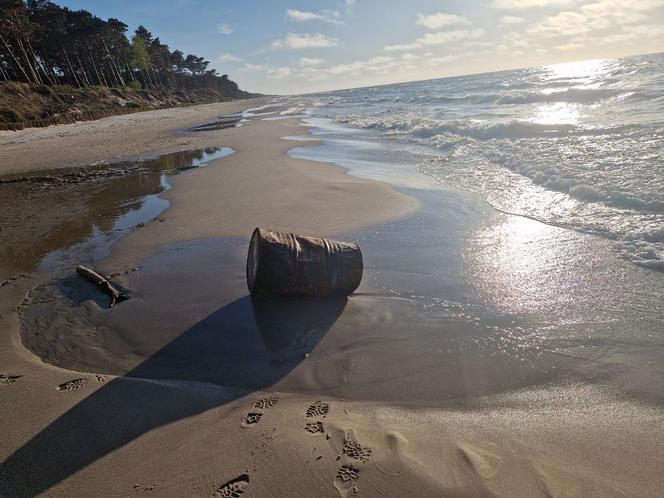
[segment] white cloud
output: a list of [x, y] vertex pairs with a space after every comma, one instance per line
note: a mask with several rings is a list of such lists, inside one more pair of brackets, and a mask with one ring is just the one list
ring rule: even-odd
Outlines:
[[221, 54], [217, 57], [217, 61], [222, 62], [237, 62], [242, 60], [242, 59], [230, 53], [226, 52]]
[[599, 41], [604, 44], [619, 43], [629, 43], [639, 41], [650, 38], [664, 38], [664, 25], [660, 24], [654, 24], [652, 25], [642, 25], [631, 27], [624, 27], [621, 32], [616, 33], [606, 36], [601, 37]]
[[301, 57], [298, 62], [299, 65], [305, 67], [318, 66], [322, 64], [324, 60], [317, 58], [313, 58]]
[[525, 53], [525, 51], [535, 51], [538, 47], [538, 40], [530, 38], [529, 36], [519, 32], [511, 32], [506, 34], [498, 40], [495, 40], [494, 49], [500, 52], [508, 52], [512, 55], [518, 53]]
[[423, 47], [416, 42], [400, 44], [387, 45], [382, 49], [389, 52], [394, 51], [413, 50], [422, 48]]
[[525, 21], [522, 17], [507, 15], [500, 17], [500, 23], [503, 25], [510, 25], [519, 24]]
[[590, 0], [589, 2], [545, 17], [530, 26], [523, 32], [509, 32], [497, 42], [496, 50], [514, 55], [519, 52], [541, 55], [548, 53], [549, 49], [559, 51], [577, 51], [592, 48], [604, 47], [610, 44], [619, 44], [624, 45], [658, 40], [664, 43], [664, 24], [649, 21], [657, 8], [664, 7], [664, 0], [643, 0], [636, 2], [629, 0]]
[[533, 41], [527, 39], [521, 33], [515, 32], [511, 32], [504, 36], [504, 40], [509, 44], [512, 49], [517, 48], [523, 48], [525, 49], [530, 47], [533, 45]]
[[414, 61], [420, 59], [420, 56], [412, 53], [411, 52], [407, 52], [401, 55], [401, 59], [405, 61]]
[[359, 60], [344, 64], [340, 64], [327, 68], [321, 69], [321, 73], [322, 77], [345, 75], [358, 75], [370, 72], [379, 74], [387, 72], [402, 64], [403, 63], [390, 56], [378, 56], [365, 60]]
[[264, 65], [260, 64], [255, 64], [247, 63], [242, 66], [242, 67], [238, 69], [238, 71], [249, 72], [260, 72], [268, 70], [268, 67]]
[[471, 40], [473, 41], [469, 41], [465, 42], [465, 46], [468, 47], [479, 47], [483, 48], [494, 47], [496, 42], [494, 41], [485, 41]]
[[290, 77], [293, 73], [290, 67], [284, 66], [274, 69], [269, 69], [267, 75], [268, 78], [273, 79], [282, 79]]
[[271, 48], [276, 49], [281, 49], [285, 48], [290, 49], [297, 49], [318, 48], [333, 47], [337, 45], [337, 40], [326, 36], [322, 34], [303, 34], [289, 33], [285, 38], [274, 40], [271, 45]]
[[411, 43], [404, 44], [390, 45], [384, 47], [384, 51], [391, 51], [414, 50], [423, 48], [429, 46], [440, 45], [465, 39], [478, 38], [484, 34], [484, 30], [480, 28], [478, 28], [471, 30], [461, 30], [447, 31], [432, 33], [428, 33]]
[[[298, 80], [310, 82], [321, 81], [344, 81], [351, 84], [368, 75], [378, 78], [389, 78], [400, 72], [407, 74], [414, 74], [424, 66], [437, 71], [443, 65], [455, 60], [466, 59], [486, 52], [469, 52], [444, 55], [437, 55], [430, 52], [419, 54], [405, 53], [398, 57], [387, 55], [379, 55], [367, 59], [351, 61], [326, 67], [317, 59], [300, 58], [297, 65], [272, 68], [260, 65], [252, 66], [247, 63], [244, 67], [251, 66], [251, 70], [261, 71], [265, 72], [265, 77], [271, 80], [285, 80], [290, 83]], [[310, 65], [313, 60], [315, 65]]]
[[416, 24], [423, 26], [429, 29], [439, 29], [451, 25], [459, 24], [464, 25], [470, 24], [470, 22], [467, 18], [458, 15], [439, 12], [431, 15], [425, 15], [421, 13], [417, 13], [417, 20]]
[[513, 9], [525, 9], [535, 7], [544, 7], [556, 5], [556, 6], [568, 4], [577, 1], [575, 0], [494, 0], [489, 6], [499, 9], [504, 9], [508, 10]]
[[288, 9], [286, 12], [286, 17], [291, 20], [302, 22], [318, 20], [322, 20], [322, 15], [311, 12], [305, 12], [293, 9]]
[[395, 60], [394, 57], [388, 56], [377, 56], [372, 58], [371, 58], [366, 62], [370, 65], [381, 65], [389, 63]]
[[297, 22], [319, 21], [337, 24], [343, 24], [343, 22], [339, 20], [340, 14], [337, 10], [323, 10], [319, 12], [314, 12], [302, 11], [295, 9], [288, 9], [286, 12], [286, 19]]
[[219, 23], [221, 24], [217, 24], [216, 29], [218, 33], [226, 35], [230, 35], [231, 33], [235, 32], [235, 30], [230, 24], [226, 23]]
[[583, 47], [583, 44], [574, 42], [569, 42], [571, 43], [562, 44], [554, 47], [554, 49], [559, 50], [576, 50]]
[[552, 37], [565, 36], [576, 36], [604, 30], [616, 30], [645, 21], [650, 17], [648, 11], [660, 7], [664, 7], [664, 0], [642, 0], [635, 2], [624, 0], [601, 0], [580, 6], [578, 10], [562, 11], [555, 15], [547, 17], [529, 28], [528, 32], [535, 35]]
[[348, 6], [350, 6], [355, 5], [356, 1], [354, 0], [345, 0], [345, 4]]
[[588, 21], [587, 17], [579, 12], [565, 11], [549, 17], [540, 22], [535, 24], [528, 29], [528, 33], [550, 36], [568, 36], [577, 35], [591, 31], [595, 28]]
[[474, 54], [470, 53], [471, 54], [454, 54], [442, 56], [428, 58], [425, 63], [430, 66], [436, 66], [459, 59], [463, 57], [467, 57]]
[[330, 75], [338, 75], [357, 72], [364, 69], [365, 65], [364, 61], [354, 61], [354, 62], [343, 64], [339, 64], [326, 69], [325, 72]]

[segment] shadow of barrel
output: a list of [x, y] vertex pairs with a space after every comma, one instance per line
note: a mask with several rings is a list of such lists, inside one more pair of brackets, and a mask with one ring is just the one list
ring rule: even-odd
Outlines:
[[220, 406], [260, 389], [268, 389], [294, 369], [334, 325], [346, 305], [346, 298], [299, 298], [255, 299], [245, 296], [221, 308], [181, 334], [124, 376], [110, 381], [56, 419], [0, 464], [0, 496], [25, 497], [40, 494], [106, 455], [153, 429]]

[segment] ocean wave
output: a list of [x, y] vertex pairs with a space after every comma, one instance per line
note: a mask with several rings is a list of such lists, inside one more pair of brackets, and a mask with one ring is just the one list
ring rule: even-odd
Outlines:
[[400, 147], [433, 158], [434, 163], [417, 168], [444, 183], [478, 193], [499, 209], [608, 238], [626, 259], [645, 267], [664, 270], [664, 125], [663, 59], [661, 54], [616, 60], [596, 70], [576, 75], [550, 73], [546, 67], [354, 90], [342, 93], [344, 101], [326, 108], [322, 116], [364, 131], [369, 140], [388, 142], [396, 139]]
[[496, 100], [497, 105], [506, 105], [537, 103], [552, 103], [556, 102], [579, 103], [592, 103], [611, 98], [626, 92], [626, 90], [594, 88], [590, 89], [574, 88], [569, 88], [563, 91], [545, 92], [531, 92], [523, 94], [509, 95], [505, 95]]
[[623, 241], [635, 241], [641, 240], [646, 241], [650, 243], [664, 243], [664, 227], [659, 227], [659, 228], [643, 230], [636, 230], [630, 231], [621, 237]]
[[471, 121], [454, 121], [444, 125], [429, 127], [421, 127], [413, 130], [413, 135], [423, 137], [433, 136], [446, 133], [468, 137], [484, 141], [495, 139], [514, 139], [549, 136], [567, 134], [576, 130], [576, 126], [568, 124], [541, 124], [517, 120], [503, 123], [494, 123]]
[[418, 104], [436, 105], [437, 104], [453, 104], [457, 105], [470, 104], [493, 104], [496, 100], [500, 98], [500, 94], [489, 94], [446, 95], [407, 95], [365, 96], [364, 100], [370, 104], [397, 103], [401, 105]]
[[[490, 93], [488, 94], [472, 94], [455, 96], [451, 96], [442, 95], [436, 96], [432, 99], [433, 103], [467, 104], [480, 104], [493, 103], [500, 96], [497, 94]], [[424, 102], [426, 97], [420, 96], [417, 101]]]
[[[646, 198], [641, 198], [636, 195], [628, 193], [612, 191], [604, 192], [594, 187], [584, 184], [576, 184], [569, 187], [565, 192], [575, 199], [587, 202], [601, 202], [615, 207], [644, 212], [660, 213], [664, 213], [664, 201], [656, 199]], [[560, 185], [560, 180], [556, 183]], [[549, 184], [544, 186], [551, 186]]]
[[[573, 185], [572, 189], [579, 197], [590, 198], [593, 202], [568, 203], [562, 198], [565, 194], [547, 189], [538, 183], [547, 178], [546, 172], [536, 173], [532, 183], [524, 173], [533, 173], [524, 166], [518, 171], [509, 172], [493, 165], [477, 154], [472, 158], [457, 152], [441, 157], [428, 159], [418, 164], [417, 170], [443, 183], [482, 194], [491, 205], [503, 212], [532, 218], [550, 224], [605, 238], [611, 241], [620, 256], [640, 266], [659, 271], [664, 270], [664, 217], [661, 213], [655, 214], [622, 209], [603, 202], [608, 197], [598, 189], [581, 184], [575, 184], [573, 179], [563, 180], [561, 184]], [[473, 165], [470, 171], [466, 165]]]
[[294, 107], [291, 107], [287, 109], [280, 112], [278, 113], [283, 116], [284, 116], [296, 114], [302, 114], [306, 107], [307, 106], [303, 104], [299, 104]]
[[[517, 144], [507, 147], [504, 143], [492, 145], [465, 144], [460, 150], [455, 151], [455, 156], [472, 162], [473, 158], [481, 157], [498, 168], [504, 168], [523, 177], [548, 190], [568, 195], [570, 198], [585, 204], [598, 203], [620, 210], [658, 215], [664, 214], [664, 180], [653, 171], [648, 178], [641, 168], [648, 168], [647, 164], [641, 165], [632, 164], [631, 176], [624, 172], [619, 176], [607, 176], [592, 169], [584, 170], [578, 166], [578, 160], [566, 160], [555, 154], [547, 156], [545, 152], [549, 147], [561, 147], [557, 144], [531, 142], [524, 147]], [[578, 137], [576, 142], [581, 149], [587, 137]], [[568, 151], [573, 150], [572, 142], [567, 142]]]
[[361, 128], [383, 131], [387, 135], [407, 134], [413, 137], [422, 139], [431, 138], [446, 134], [472, 138], [484, 141], [495, 139], [513, 139], [550, 136], [567, 134], [578, 129], [575, 125], [567, 124], [542, 124], [519, 120], [515, 120], [503, 123], [491, 123], [487, 121], [470, 120], [435, 121], [425, 118], [415, 117], [411, 118], [391, 117], [342, 116], [337, 118], [337, 122]]
[[644, 90], [639, 91], [627, 92], [626, 99], [637, 101], [643, 101], [655, 103], [660, 102], [664, 99], [664, 93], [660, 90], [654, 90], [652, 91]]
[[241, 113], [245, 117], [249, 117], [262, 116], [267, 115], [274, 114], [286, 103], [284, 102], [275, 101], [268, 104], [253, 108], [247, 109]]

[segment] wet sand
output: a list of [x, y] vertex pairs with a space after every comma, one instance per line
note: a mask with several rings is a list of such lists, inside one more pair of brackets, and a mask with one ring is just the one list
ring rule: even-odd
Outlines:
[[[304, 133], [295, 121], [254, 121], [245, 127], [202, 132], [208, 145], [231, 147], [234, 153], [207, 166], [168, 178], [173, 188], [160, 196], [171, 204], [157, 219], [134, 229], [94, 264], [131, 292], [132, 298], [109, 310], [107, 297], [63, 268], [37, 271], [0, 287], [0, 362], [5, 376], [0, 412], [8, 428], [0, 445], [0, 494], [11, 496], [81, 496], [88, 495], [227, 496], [231, 487], [256, 496], [656, 496], [661, 488], [662, 413], [656, 392], [630, 391], [627, 384], [642, 385], [630, 374], [621, 381], [601, 382], [606, 364], [578, 360], [579, 345], [564, 350], [529, 334], [517, 313], [501, 316], [466, 284], [469, 268], [491, 269], [464, 264], [468, 238], [508, 222], [455, 191], [396, 191], [385, 184], [351, 177], [338, 167], [288, 157], [287, 149], [316, 142], [286, 142], [279, 137]], [[247, 294], [244, 272], [247, 238], [255, 225], [359, 240], [365, 255], [365, 278], [358, 292], [346, 300], [252, 300]], [[528, 290], [513, 279], [503, 290], [505, 300]], [[570, 242], [578, 252], [585, 248], [582, 237]]]

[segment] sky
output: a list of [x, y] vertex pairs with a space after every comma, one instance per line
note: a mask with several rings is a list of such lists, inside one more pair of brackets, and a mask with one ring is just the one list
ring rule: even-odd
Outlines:
[[142, 24], [172, 48], [205, 57], [220, 74], [227, 74], [245, 90], [271, 94], [293, 94], [410, 81], [582, 60], [664, 51], [664, 0], [319, 0], [55, 0], [59, 4], [74, 9], [85, 9], [102, 18], [115, 17], [128, 24], [131, 30]]

